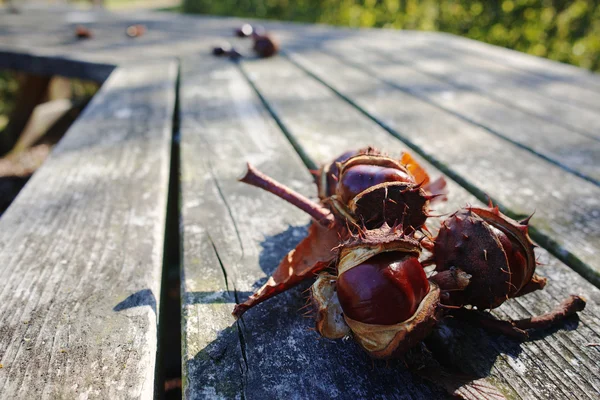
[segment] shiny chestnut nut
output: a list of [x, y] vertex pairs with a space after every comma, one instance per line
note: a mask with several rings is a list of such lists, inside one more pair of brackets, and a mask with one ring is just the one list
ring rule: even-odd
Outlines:
[[458, 305], [473, 305], [480, 309], [485, 309], [498, 307], [509, 298], [516, 297], [545, 287], [546, 279], [535, 275], [536, 263], [533, 244], [528, 234], [528, 219], [520, 222], [515, 221], [499, 212], [498, 208], [480, 208], [470, 207], [458, 211], [444, 221], [434, 242], [432, 261], [436, 264], [436, 271], [441, 272], [454, 268], [458, 268], [471, 275], [470, 283], [464, 291], [450, 292], [449, 302]]
[[406, 170], [393, 167], [393, 168], [375, 165], [366, 165], [357, 165], [346, 168], [337, 186], [337, 192], [343, 202], [347, 204], [359, 194], [369, 188], [376, 185], [387, 182], [401, 182], [414, 183], [413, 179]]
[[405, 236], [402, 232], [385, 225], [378, 229], [365, 231], [359, 236], [342, 245], [337, 265], [337, 278], [321, 275], [312, 287], [313, 304], [316, 310], [316, 329], [322, 336], [330, 338], [340, 338], [351, 333], [357, 342], [374, 358], [391, 358], [400, 356], [427, 336], [440, 316], [439, 303], [440, 291], [436, 284], [429, 282], [418, 259], [420, 248], [418, 242]]
[[369, 149], [363, 149], [359, 150], [353, 150], [345, 152], [336, 158], [333, 162], [324, 165], [318, 170], [313, 172], [317, 186], [319, 198], [323, 200], [334, 195], [336, 192], [339, 176], [339, 165], [347, 160], [351, 157], [360, 154], [364, 154]]
[[410, 318], [429, 291], [429, 283], [422, 266], [414, 255], [400, 252], [386, 252], [377, 255], [339, 275], [337, 282], [338, 297], [344, 314], [354, 320], [370, 324], [390, 325], [402, 322]]
[[279, 48], [277, 41], [268, 34], [262, 35], [253, 35], [254, 43], [253, 49], [257, 53], [259, 57], [264, 58], [270, 57], [274, 55], [278, 52]]
[[338, 181], [336, 187], [336, 194], [325, 200], [337, 216], [351, 222], [355, 225], [362, 225], [368, 229], [374, 229], [379, 227], [384, 223], [391, 225], [402, 225], [407, 231], [419, 229], [424, 223], [427, 217], [429, 200], [432, 196], [424, 191], [407, 168], [398, 161], [386, 156], [375, 153], [357, 154], [339, 165]]

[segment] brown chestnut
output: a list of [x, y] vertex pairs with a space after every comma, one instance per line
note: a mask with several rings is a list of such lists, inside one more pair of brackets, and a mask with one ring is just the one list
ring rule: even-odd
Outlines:
[[414, 183], [413, 179], [406, 170], [373, 165], [356, 165], [345, 170], [337, 186], [337, 192], [340, 198], [345, 204], [349, 204], [352, 199], [365, 190], [373, 186], [386, 182], [403, 182]]
[[445, 271], [451, 268], [459, 268], [472, 276], [471, 282], [464, 291], [451, 293], [450, 301], [457, 305], [467, 304], [476, 306], [480, 309], [496, 308], [509, 298], [519, 296], [541, 288], [545, 285], [546, 280], [535, 275], [536, 262], [532, 243], [528, 233], [528, 219], [520, 223], [499, 212], [498, 208], [480, 208], [470, 207], [457, 212], [444, 221], [435, 240], [432, 259], [436, 266], [436, 272]]
[[356, 321], [372, 324], [390, 325], [402, 322], [410, 318], [414, 313], [429, 290], [429, 283], [422, 266], [414, 255], [397, 252], [385, 252], [375, 256], [340, 275], [337, 281], [337, 293], [344, 314]]
[[270, 35], [266, 34], [262, 35], [253, 35], [254, 43], [253, 49], [257, 53], [259, 57], [264, 58], [270, 57], [274, 55], [278, 52], [279, 48], [278, 43]]

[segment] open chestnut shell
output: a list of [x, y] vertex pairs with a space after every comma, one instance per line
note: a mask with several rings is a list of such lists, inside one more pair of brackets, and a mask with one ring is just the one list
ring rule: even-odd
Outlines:
[[380, 229], [368, 231], [342, 245], [337, 265], [337, 277], [325, 275], [320, 276], [312, 287], [312, 300], [317, 312], [316, 321], [316, 329], [322, 336], [335, 339], [345, 336], [351, 332], [358, 343], [374, 358], [393, 358], [401, 355], [428, 335], [437, 320], [440, 291], [436, 284], [429, 282], [421, 265], [418, 260], [419, 246], [417, 242], [385, 225]]
[[430, 198], [415, 180], [414, 176], [401, 162], [375, 152], [368, 152], [364, 154], [358, 154], [337, 165], [339, 170], [335, 194], [326, 200], [335, 214], [353, 223], [362, 225], [368, 229], [375, 229], [386, 223], [390, 225], [398, 225], [415, 230], [421, 227], [427, 218], [428, 203]]

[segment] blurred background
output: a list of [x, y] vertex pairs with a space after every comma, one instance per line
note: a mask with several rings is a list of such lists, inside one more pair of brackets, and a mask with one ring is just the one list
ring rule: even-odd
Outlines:
[[514, 0], [492, 1], [453, 0], [258, 0], [183, 0], [180, 11], [188, 13], [200, 13], [285, 20], [357, 27], [377, 27], [403, 29], [443, 31], [567, 63], [595, 71], [600, 71], [600, 0]]

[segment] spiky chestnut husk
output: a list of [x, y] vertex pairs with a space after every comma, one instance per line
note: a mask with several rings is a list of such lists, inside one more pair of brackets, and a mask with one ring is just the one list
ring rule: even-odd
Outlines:
[[473, 305], [480, 309], [496, 308], [509, 298], [516, 297], [534, 290], [543, 288], [546, 280], [534, 275], [536, 264], [533, 244], [528, 234], [528, 219], [520, 223], [499, 212], [498, 208], [482, 208], [468, 207], [457, 212], [443, 222], [433, 247], [433, 261], [436, 265], [436, 271], [446, 271], [452, 268], [459, 268], [472, 276], [466, 290], [449, 293], [449, 302], [459, 305]]
[[386, 156], [375, 153], [354, 155], [339, 165], [339, 173], [336, 194], [328, 198], [326, 202], [337, 216], [357, 225], [362, 224], [368, 229], [375, 229], [381, 226], [384, 222], [389, 225], [400, 224], [407, 229], [415, 230], [421, 227], [427, 218], [428, 205], [430, 196], [417, 184], [408, 169], [398, 161]]
[[366, 231], [341, 246], [337, 266], [338, 276], [322, 275], [312, 287], [312, 297], [317, 313], [316, 330], [322, 335], [329, 338], [340, 338], [352, 331], [354, 338], [373, 358], [389, 358], [398, 357], [427, 336], [437, 319], [440, 290], [434, 283], [429, 283], [418, 259], [420, 248], [418, 242], [402, 235], [401, 232], [384, 225], [381, 229]]

